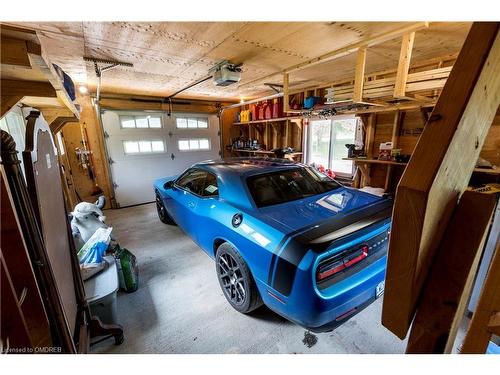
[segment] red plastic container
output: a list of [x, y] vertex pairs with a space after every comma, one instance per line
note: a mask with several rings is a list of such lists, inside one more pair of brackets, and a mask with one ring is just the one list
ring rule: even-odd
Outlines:
[[265, 119], [264, 115], [265, 111], [266, 103], [259, 103], [258, 108], [258, 120], [263, 120]]
[[283, 99], [281, 98], [277, 98], [273, 100], [273, 103], [272, 118], [279, 118], [283, 117]]
[[264, 115], [265, 119], [270, 119], [272, 118], [273, 110], [273, 105], [271, 103], [267, 102], [266, 103], [264, 111]]
[[251, 105], [250, 108], [252, 121], [257, 120], [258, 118], [258, 106], [256, 105]]

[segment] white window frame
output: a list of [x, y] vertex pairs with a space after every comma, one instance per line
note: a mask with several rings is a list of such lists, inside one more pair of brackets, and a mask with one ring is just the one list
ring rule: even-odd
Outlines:
[[[124, 155], [127, 156], [148, 155], [163, 154], [167, 152], [167, 148], [166, 143], [163, 139], [141, 139], [139, 140], [122, 140], [122, 147]], [[152, 142], [161, 142], [163, 145], [163, 151], [146, 151], [140, 152], [142, 151], [134, 152], [126, 152], [125, 143], [127, 143], [128, 142], [136, 142], [139, 148], [139, 143], [142, 142], [149, 142], [151, 146], [151, 150], [152, 148]]]
[[[304, 140], [303, 148], [305, 151], [306, 159], [306, 163], [309, 164], [311, 163], [311, 151], [310, 142], [312, 138], [311, 133], [312, 126], [312, 122], [315, 121], [330, 120], [331, 130], [333, 133], [333, 122], [340, 120], [350, 120], [357, 119], [357, 121], [362, 121], [357, 116], [353, 115], [339, 115], [326, 118], [309, 118], [309, 124], [307, 127], [307, 131], [306, 136]], [[356, 167], [354, 162], [352, 162], [352, 169], [351, 173], [340, 172], [333, 170], [334, 173], [340, 177], [351, 178], [353, 177], [355, 173]], [[331, 145], [331, 137], [330, 135], [329, 157], [328, 155], [329, 165], [324, 168], [330, 168], [331, 158], [332, 160], [333, 151]], [[354, 143], [356, 139], [358, 127], [356, 125], [355, 132]]]
[[[183, 138], [179, 138], [177, 141], [177, 148], [179, 152], [188, 152], [209, 151], [212, 149], [212, 145], [211, 140], [209, 137], [185, 137]], [[196, 149], [194, 149], [181, 150], [178, 144], [182, 141], [192, 141], [196, 139], [199, 143], [200, 140], [207, 140], [208, 142], [208, 146], [210, 147], [201, 149], [200, 148]]]
[[[163, 118], [161, 114], [149, 114], [133, 115], [121, 114], [120, 113], [119, 118], [120, 129], [125, 130], [133, 130], [140, 129], [138, 130], [147, 129], [158, 130], [163, 129], [164, 125], [163, 122]], [[148, 121], [148, 126], [146, 127], [137, 127], [137, 118], [143, 118], [145, 117]], [[125, 118], [130, 118], [134, 120], [134, 127], [125, 127], [124, 128], [122, 119], [124, 119]], [[159, 118], [160, 122], [160, 127], [151, 127], [150, 124], [150, 118], [153, 118], [151, 117], [158, 118]]]
[[[209, 119], [208, 117], [185, 116], [179, 116], [175, 118], [175, 125], [176, 129], [185, 130], [189, 130], [198, 129], [207, 130], [210, 128], [210, 124]], [[186, 120], [186, 127], [179, 127], [178, 124], [178, 119], [182, 119]], [[195, 127], [190, 127], [188, 126], [189, 120], [196, 120], [197, 122], [197, 126]], [[200, 120], [204, 120], [205, 123], [206, 121], [207, 126], [205, 127], [200, 127], [199, 124]]]

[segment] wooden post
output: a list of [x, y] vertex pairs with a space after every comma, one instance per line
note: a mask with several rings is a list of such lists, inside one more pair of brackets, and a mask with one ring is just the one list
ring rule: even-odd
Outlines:
[[[373, 158], [373, 143], [375, 134], [376, 118], [377, 114], [373, 113], [368, 116], [368, 120], [366, 128], [365, 139], [365, 152], [368, 159]], [[369, 185], [370, 179], [370, 166], [365, 164], [365, 165], [358, 164], [361, 174], [361, 178], [360, 187], [365, 187], [363, 186]]]
[[[466, 191], [463, 195], [447, 228], [445, 234], [426, 284], [416, 316], [412, 326], [406, 353], [450, 353], [453, 347], [459, 323], [463, 317], [474, 279], [487, 235], [492, 215], [496, 205], [496, 196], [489, 194], [484, 194], [470, 191]], [[472, 217], [475, 225], [470, 225]]]
[[[398, 110], [395, 112], [393, 125], [391, 141], [394, 149], [396, 149], [398, 145], [399, 137], [400, 132], [403, 121], [404, 121], [405, 113]], [[386, 192], [390, 189], [392, 177], [393, 166], [388, 163], [386, 174], [385, 186], [384, 188]]]
[[403, 35], [401, 48], [396, 78], [394, 92], [394, 97], [397, 98], [401, 97], [405, 97], [406, 93], [406, 85], [410, 63], [413, 45], [415, 36], [415, 31], [407, 34]]
[[364, 77], [366, 61], [366, 47], [364, 47], [359, 49], [357, 55], [357, 59], [355, 71], [355, 76], [353, 96], [353, 102], [362, 102], [363, 93]]
[[283, 76], [283, 111], [285, 114], [290, 111], [289, 110], [289, 75], [288, 73], [284, 73]]
[[488, 131], [500, 103], [500, 38], [498, 34], [499, 23], [474, 23], [437, 103], [398, 186], [393, 213], [386, 276], [386, 287], [383, 306], [382, 323], [400, 338], [405, 337], [414, 315], [418, 298], [444, 231], [460, 196], [466, 188]]
[[474, 353], [476, 354], [485, 353], [488, 343], [492, 333], [499, 335], [500, 333], [498, 329], [499, 323], [500, 299], [500, 243], [497, 243], [494, 256], [491, 263], [483, 288], [481, 295], [467, 333], [461, 348], [461, 353]]

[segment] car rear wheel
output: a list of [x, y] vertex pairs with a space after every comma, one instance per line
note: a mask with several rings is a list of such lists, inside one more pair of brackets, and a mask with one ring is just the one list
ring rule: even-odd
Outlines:
[[242, 313], [246, 314], [260, 307], [263, 303], [260, 295], [254, 280], [247, 265], [241, 256], [232, 245], [228, 243], [224, 243], [217, 249], [216, 260], [216, 270], [220, 286], [227, 300], [233, 308]]
[[156, 192], [156, 206], [158, 214], [160, 221], [166, 224], [172, 225], [176, 224], [172, 218], [171, 218], [166, 209], [164, 205], [161, 197], [159, 193], [160, 192]]

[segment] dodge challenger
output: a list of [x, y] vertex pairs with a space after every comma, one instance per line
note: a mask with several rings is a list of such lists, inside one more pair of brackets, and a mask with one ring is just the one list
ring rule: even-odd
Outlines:
[[383, 293], [388, 237], [390, 232], [392, 200], [344, 186], [309, 166], [281, 159], [236, 158], [202, 162], [194, 165], [178, 176], [159, 179], [154, 184], [158, 214], [161, 221], [167, 224], [177, 224], [215, 261], [217, 277], [224, 295], [233, 308], [242, 313], [249, 313], [263, 304], [284, 317], [312, 331], [330, 331], [368, 305]]

